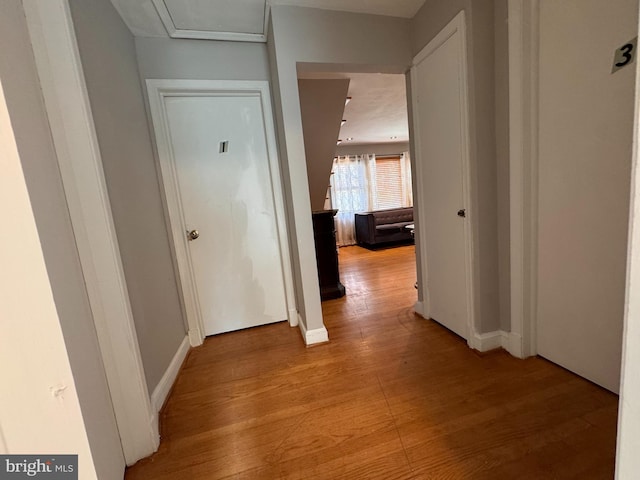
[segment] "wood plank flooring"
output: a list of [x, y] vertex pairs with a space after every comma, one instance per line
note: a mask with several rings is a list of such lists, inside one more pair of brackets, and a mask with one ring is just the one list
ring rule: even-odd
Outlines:
[[517, 360], [501, 350], [481, 355], [468, 348], [464, 341], [437, 324], [414, 315], [412, 307], [416, 299], [414, 246], [372, 251], [354, 247], [341, 248], [339, 256], [347, 297], [322, 303], [331, 343], [305, 349], [299, 331], [281, 323], [208, 338], [204, 345], [191, 351], [162, 415], [162, 442], [158, 453], [127, 470], [127, 480], [150, 479], [377, 479], [386, 480], [433, 479], [613, 479], [618, 397], [540, 358]]

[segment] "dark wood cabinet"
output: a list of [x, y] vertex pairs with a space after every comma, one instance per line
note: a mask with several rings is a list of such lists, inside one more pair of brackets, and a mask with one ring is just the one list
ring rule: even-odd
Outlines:
[[325, 210], [313, 212], [313, 224], [316, 253], [321, 299], [324, 300], [339, 298], [345, 295], [345, 288], [340, 281], [334, 219], [337, 210]]

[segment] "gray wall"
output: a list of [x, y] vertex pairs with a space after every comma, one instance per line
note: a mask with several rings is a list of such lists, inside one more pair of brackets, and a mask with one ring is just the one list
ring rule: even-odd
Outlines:
[[[295, 186], [292, 182], [292, 174], [288, 160], [287, 151], [284, 145], [285, 134], [281, 94], [279, 86], [279, 76], [277, 66], [273, 21], [273, 17], [270, 17], [267, 39], [267, 50], [268, 54], [274, 117], [276, 129], [276, 138], [279, 148], [279, 157], [281, 170], [283, 190], [288, 228], [288, 238], [290, 247], [292, 271], [294, 283], [294, 291], [296, 306], [302, 321], [306, 327], [306, 310], [302, 272], [301, 253], [299, 247], [299, 235], [295, 217], [294, 200], [294, 194]], [[302, 234], [302, 238], [306, 238], [306, 234]]]
[[285, 6], [274, 6], [271, 11], [268, 45], [272, 79], [272, 88], [284, 178], [285, 193], [292, 236], [293, 265], [298, 307], [305, 325], [309, 329], [323, 328], [316, 267], [310, 204], [297, 79], [298, 70], [312, 69], [326, 71], [405, 73], [411, 63], [411, 46], [409, 36], [409, 21], [405, 19]]
[[252, 43], [160, 38], [150, 38], [136, 37], [135, 42], [140, 73], [143, 79], [155, 78], [160, 79], [197, 79], [220, 80], [269, 80], [269, 68], [266, 44]]
[[494, 0], [427, 0], [411, 22], [412, 53], [417, 54], [448, 23], [462, 10], [466, 12], [470, 83], [471, 133], [471, 172], [477, 205], [477, 222], [475, 234], [476, 273], [479, 289], [476, 294], [480, 315], [477, 327], [480, 332], [494, 331], [501, 327], [499, 302], [497, 196], [496, 138], [495, 127], [494, 16]]
[[298, 83], [300, 95], [301, 114], [304, 134], [305, 155], [307, 166], [311, 206], [313, 211], [323, 210], [330, 178], [339, 133], [349, 86], [349, 79], [316, 80], [300, 79]]
[[0, 5], [0, 74], [26, 181], [55, 302], [63, 333], [97, 474], [100, 479], [114, 480], [123, 478], [124, 462], [96, 333], [86, 291], [57, 162], [24, 16], [20, 0], [4, 0]]
[[162, 206], [152, 147], [139, 77], [133, 37], [108, 0], [71, 0], [70, 4], [95, 124], [130, 298], [147, 382], [150, 391], [154, 390], [185, 336], [185, 328]]

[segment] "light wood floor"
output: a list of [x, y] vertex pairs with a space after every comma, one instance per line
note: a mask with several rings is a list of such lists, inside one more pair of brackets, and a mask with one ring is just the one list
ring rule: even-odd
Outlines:
[[416, 299], [414, 246], [372, 252], [356, 247], [341, 248], [340, 261], [347, 297], [322, 303], [331, 343], [306, 349], [298, 331], [283, 323], [208, 338], [203, 346], [191, 351], [162, 415], [163, 437], [159, 452], [128, 469], [126, 479], [381, 479], [613, 479], [617, 406], [616, 396], [540, 358], [518, 360], [501, 351], [481, 355], [469, 349], [463, 341], [434, 322], [418, 318], [411, 309]]

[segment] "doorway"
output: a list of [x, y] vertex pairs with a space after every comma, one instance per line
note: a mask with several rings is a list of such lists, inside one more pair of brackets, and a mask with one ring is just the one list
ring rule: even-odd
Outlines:
[[[327, 249], [337, 260], [334, 267], [343, 270], [342, 260], [348, 258], [351, 266], [363, 261], [362, 270], [377, 255], [384, 255], [380, 249], [412, 244], [413, 197], [405, 75], [398, 74], [298, 71], [298, 82], [310, 196], [316, 241], [321, 298], [327, 300], [341, 296], [345, 287], [348, 305], [369, 288], [357, 279], [335, 277], [334, 283], [342, 281], [337, 288], [325, 284], [329, 278], [326, 274]], [[330, 219], [331, 241], [319, 243], [319, 235], [325, 238], [320, 220], [327, 212], [334, 217]], [[415, 296], [415, 256], [412, 252], [413, 282], [409, 283], [409, 294]], [[363, 222], [373, 223], [370, 229], [358, 227]], [[394, 274], [382, 272], [383, 277], [391, 278]], [[373, 225], [374, 218], [378, 218], [380, 225]], [[363, 247], [371, 249], [368, 255]]]

